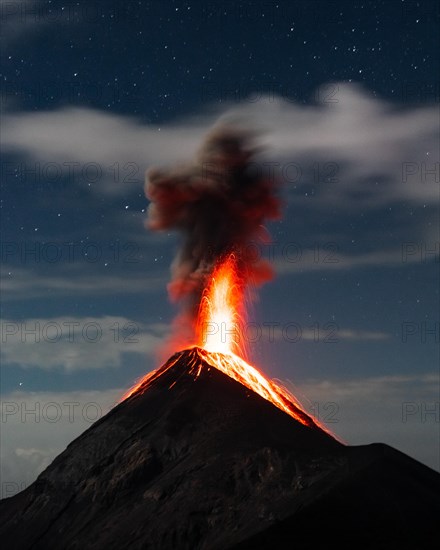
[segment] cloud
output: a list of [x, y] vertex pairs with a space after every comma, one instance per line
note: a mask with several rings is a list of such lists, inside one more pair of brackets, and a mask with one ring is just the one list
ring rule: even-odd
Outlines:
[[53, 296], [64, 296], [68, 295], [85, 296], [90, 295], [95, 296], [99, 295], [130, 294], [141, 294], [156, 291], [164, 287], [164, 276], [157, 275], [153, 276], [140, 273], [133, 273], [127, 270], [119, 275], [113, 275], [100, 272], [74, 274], [72, 267], [68, 273], [61, 269], [54, 270], [50, 273], [39, 273], [31, 269], [16, 268], [12, 266], [1, 270], [0, 285], [3, 300], [25, 300], [47, 296], [48, 291]]
[[53, 318], [31, 318], [20, 321], [2, 320], [1, 325], [2, 344], [1, 357], [3, 365], [10, 365], [25, 368], [37, 368], [48, 370], [61, 368], [68, 372], [86, 369], [97, 369], [116, 368], [121, 366], [124, 354], [131, 353], [152, 355], [169, 331], [167, 325], [158, 323], [146, 324], [139, 323], [124, 317], [113, 316], [91, 317], [72, 317], [66, 316]]
[[417, 375], [389, 375], [359, 379], [350, 379], [339, 381], [317, 380], [312, 379], [301, 386], [304, 392], [311, 396], [324, 395], [330, 395], [336, 399], [346, 399], [361, 398], [367, 400], [374, 395], [380, 400], [386, 397], [397, 397], [417, 398], [424, 397], [435, 398], [436, 394], [435, 384], [439, 384], [439, 374], [431, 373]]
[[[158, 126], [143, 124], [133, 118], [87, 108], [65, 108], [49, 112], [6, 113], [3, 117], [2, 139], [4, 152], [19, 152], [42, 162], [78, 162], [82, 166], [93, 161], [106, 169], [118, 162], [121, 168], [128, 162], [135, 163], [142, 180], [145, 169], [151, 165], [166, 164], [191, 158], [203, 136], [216, 119], [247, 121], [266, 132], [267, 158], [261, 158], [261, 162], [275, 162], [273, 169], [279, 171], [298, 201], [310, 200], [310, 194], [303, 193], [304, 185], [314, 184], [315, 205], [321, 201], [338, 208], [348, 208], [355, 204], [364, 208], [375, 207], [399, 200], [406, 200], [434, 204], [438, 199], [439, 176], [430, 172], [438, 166], [439, 158], [438, 135], [438, 107], [434, 105], [406, 108], [399, 107], [376, 98], [358, 85], [335, 82], [332, 100], [310, 105], [297, 104], [282, 97], [263, 96], [257, 101], [244, 100], [238, 104], [206, 105], [201, 114]], [[126, 186], [112, 182], [110, 177], [100, 192], [125, 193]], [[331, 174], [334, 182], [325, 181]]]
[[[438, 196], [439, 173], [427, 175], [426, 170], [434, 168], [439, 161], [438, 106], [428, 105], [417, 108], [403, 108], [375, 98], [357, 84], [335, 83], [333, 87], [335, 92], [330, 102], [309, 106], [300, 105], [280, 99], [265, 103], [260, 112], [260, 123], [269, 128], [268, 142], [275, 154], [285, 161], [296, 161], [300, 169], [313, 168], [311, 182], [317, 184], [318, 194], [323, 193], [327, 201], [337, 206], [342, 196], [347, 202], [360, 202], [364, 206], [387, 203], [399, 197], [417, 200], [435, 201]], [[298, 173], [289, 171], [297, 179], [291, 183], [302, 183]], [[334, 184], [325, 181], [325, 174], [334, 179]], [[335, 166], [324, 166], [328, 161]]]
[[[372, 331], [338, 328], [335, 332], [334, 337], [335, 341], [378, 341], [385, 340], [389, 339], [391, 335], [388, 333], [380, 331]], [[302, 338], [306, 340], [314, 340], [315, 342], [317, 336], [315, 331], [311, 329], [306, 329], [302, 331]]]
[[205, 131], [209, 125], [205, 119], [201, 124], [193, 121], [161, 127], [149, 125], [143, 125], [133, 117], [126, 117], [84, 107], [71, 107], [48, 112], [4, 114], [2, 122], [2, 146], [5, 152], [22, 153], [34, 160], [44, 163], [56, 163], [66, 174], [82, 172], [85, 166], [97, 165], [102, 172], [108, 176], [103, 185], [99, 186], [99, 192], [126, 193], [128, 187], [143, 186], [144, 170], [151, 164], [165, 164], [171, 161], [186, 159], [194, 154]]

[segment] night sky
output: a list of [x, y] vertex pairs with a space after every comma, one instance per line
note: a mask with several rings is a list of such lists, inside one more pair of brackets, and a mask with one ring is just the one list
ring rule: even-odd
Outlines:
[[220, 117], [235, 117], [260, 130], [264, 146], [258, 161], [271, 166], [282, 183], [283, 219], [267, 225], [273, 242], [256, 250], [271, 260], [278, 276], [264, 286], [249, 312], [249, 359], [269, 376], [279, 379], [303, 401], [305, 408], [350, 444], [385, 442], [440, 470], [439, 399], [439, 61], [438, 6], [436, 1], [370, 1], [134, 2], [1, 1], [1, 113], [2, 351], [1, 374], [2, 412], [2, 497], [27, 485], [69, 442], [109, 409], [135, 380], [158, 365], [156, 348], [166, 336], [177, 309], [168, 300], [166, 286], [180, 236], [170, 233], [151, 233], [144, 225], [148, 203], [143, 191], [145, 169], [190, 160], [204, 135]]

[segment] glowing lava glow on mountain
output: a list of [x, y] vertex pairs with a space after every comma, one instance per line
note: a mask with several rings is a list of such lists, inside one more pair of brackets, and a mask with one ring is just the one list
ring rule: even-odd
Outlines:
[[[235, 257], [231, 255], [223, 262], [218, 265], [211, 276], [201, 301], [197, 323], [197, 342], [189, 351], [189, 370], [197, 379], [204, 363], [217, 369], [259, 395], [304, 425], [311, 427], [317, 426], [329, 433], [327, 428], [304, 412], [301, 405], [292, 394], [283, 387], [270, 380], [239, 356], [240, 350], [239, 326], [243, 319], [243, 289], [237, 273]], [[122, 400], [126, 399], [139, 390], [143, 391], [164, 372], [176, 364], [184, 353], [188, 353], [188, 349], [175, 355], [161, 368], [151, 372], [123, 396]]]

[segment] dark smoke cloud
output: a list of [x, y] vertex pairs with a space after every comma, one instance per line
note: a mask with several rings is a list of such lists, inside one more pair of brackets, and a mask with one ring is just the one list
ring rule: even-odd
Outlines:
[[168, 169], [154, 168], [147, 173], [145, 189], [146, 195], [151, 202], [148, 209], [147, 226], [154, 230], [176, 229], [184, 235], [182, 245], [172, 265], [172, 279], [168, 286], [170, 299], [183, 303], [187, 315], [195, 316], [207, 278], [219, 260], [231, 253], [235, 255], [242, 284], [259, 284], [273, 275], [269, 264], [254, 254], [250, 259], [253, 243], [264, 238], [265, 232], [263, 224], [265, 220], [279, 218], [280, 202], [276, 195], [276, 183], [272, 175], [264, 172], [255, 157], [260, 151], [255, 145], [255, 135], [250, 131], [231, 126], [219, 126], [207, 135], [193, 163]]

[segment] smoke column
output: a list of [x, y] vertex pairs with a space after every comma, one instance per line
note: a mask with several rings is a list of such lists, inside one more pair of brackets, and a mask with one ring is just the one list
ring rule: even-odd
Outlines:
[[181, 246], [171, 268], [172, 278], [168, 286], [170, 299], [181, 304], [181, 312], [175, 322], [175, 331], [181, 343], [186, 338], [190, 342], [199, 305], [208, 278], [217, 263], [230, 254], [234, 254], [242, 287], [260, 284], [272, 277], [272, 270], [268, 262], [261, 258], [261, 254], [256, 253], [255, 243], [264, 240], [266, 233], [263, 224], [265, 220], [279, 218], [280, 202], [276, 195], [276, 182], [255, 159], [259, 149], [254, 145], [255, 135], [251, 132], [234, 126], [219, 126], [207, 135], [193, 161], [189, 164], [167, 169], [153, 168], [146, 173], [145, 193], [150, 202], [147, 213], [147, 227], [153, 230], [178, 230], [183, 237]]

